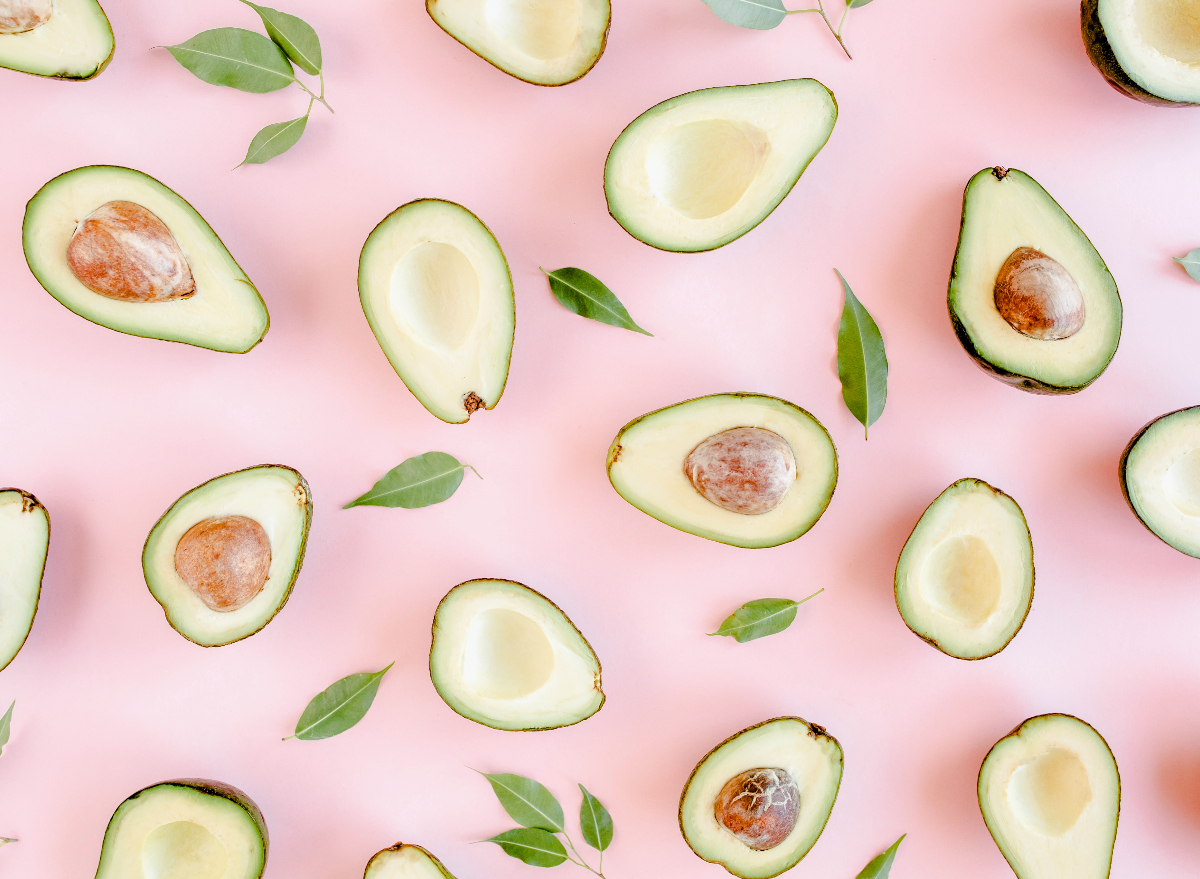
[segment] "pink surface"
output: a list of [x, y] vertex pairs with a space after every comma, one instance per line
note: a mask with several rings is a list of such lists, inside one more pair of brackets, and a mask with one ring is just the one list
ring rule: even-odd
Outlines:
[[[25, 649], [0, 678], [0, 702], [17, 699], [13, 738], [0, 759], [0, 834], [22, 840], [0, 851], [0, 875], [22, 879], [91, 876], [107, 819], [127, 794], [168, 777], [207, 776], [240, 786], [262, 806], [272, 833], [268, 878], [358, 876], [371, 854], [399, 839], [427, 846], [461, 879], [544, 875], [476, 841], [512, 826], [473, 768], [530, 774], [552, 787], [573, 815], [582, 781], [613, 811], [617, 838], [604, 862], [609, 878], [726, 875], [692, 856], [676, 828], [678, 793], [697, 759], [729, 733], [778, 714], [796, 714], [826, 726], [845, 748], [845, 778], [827, 830], [793, 877], [849, 877], [904, 831], [894, 877], [999, 879], [1010, 874], [975, 805], [975, 774], [989, 746], [1028, 716], [1060, 710], [1087, 719], [1108, 739], [1120, 766], [1124, 794], [1113, 876], [1187, 876], [1200, 856], [1199, 564], [1154, 539], [1124, 506], [1115, 472], [1122, 446], [1145, 421], [1197, 400], [1199, 290], [1169, 258], [1200, 244], [1195, 159], [1200, 113], [1144, 107], [1113, 92], [1086, 61], [1072, 0], [878, 2], [850, 15], [851, 64], [813, 16], [796, 16], [772, 32], [726, 26], [696, 0], [616, 1], [608, 53], [583, 81], [558, 90], [527, 86], [485, 64], [437, 29], [417, 1], [283, 2], [321, 33], [335, 118], [318, 109], [300, 146], [266, 166], [231, 171], [257, 128], [304, 110], [299, 91], [254, 96], [201, 84], [156, 46], [217, 26], [259, 27], [253, 11], [236, 3], [173, 4], [108, 0], [118, 48], [110, 68], [92, 83], [59, 83], [3, 71], [0, 208], [1, 482], [34, 491], [51, 512], [53, 535], [39, 614]], [[53, 175], [92, 162], [128, 165], [157, 177], [194, 203], [258, 285], [271, 310], [272, 329], [260, 347], [242, 357], [121, 335], [80, 320], [43, 291], [25, 267], [19, 238], [24, 202]], [[1092, 238], [1122, 288], [1126, 332], [1111, 368], [1076, 397], [1034, 397], [1003, 386], [972, 366], [949, 329], [944, 300], [964, 184], [977, 169], [996, 164], [1019, 167], [1038, 179]], [[708, 255], [667, 255], [634, 241], [607, 216], [600, 177], [607, 148], [626, 123], [652, 104], [693, 88], [815, 76], [836, 92], [842, 114], [829, 144], [775, 214], [744, 239]], [[612, 492], [602, 466], [610, 439], [632, 417], [687, 398], [728, 389], [776, 394], [811, 410], [835, 437], [842, 474], [829, 511], [808, 536], [776, 550], [748, 551], [711, 543], [651, 521]], [[435, 421], [403, 387], [377, 346], [357, 304], [357, 255], [371, 228], [397, 205], [425, 195], [460, 201], [492, 226], [514, 270], [519, 319], [509, 385], [499, 407], [458, 428]], [[210, 477], [265, 461], [294, 465], [309, 479], [317, 504], [307, 560], [289, 605], [263, 633], [230, 647], [204, 651], [172, 631], [144, 585], [139, 554], [149, 527], [180, 494]], [[600, 654], [608, 705], [576, 728], [532, 734], [494, 732], [451, 713], [427, 679], [429, 624], [438, 599], [460, 580], [491, 576], [518, 579], [559, 602]], [[981, 663], [957, 662], [907, 631], [892, 602], [892, 568], [909, 530], [932, 497], [964, 475], [990, 480], [1022, 504], [1034, 536], [1038, 577], [1031, 617], [1006, 651]], [[842, 295], [832, 267], [841, 269], [885, 332], [892, 369], [888, 408], [867, 441], [842, 404], [833, 357]], [[405, 456], [442, 449], [478, 467], [451, 502], [425, 510], [339, 509]], [[364, 723], [324, 743], [281, 742], [312, 695], [337, 678], [397, 661]], [[612, 286], [653, 339], [585, 321], [560, 308], [537, 266], [584, 266]], [[743, 600], [824, 588], [787, 633], [748, 645], [703, 637]]]

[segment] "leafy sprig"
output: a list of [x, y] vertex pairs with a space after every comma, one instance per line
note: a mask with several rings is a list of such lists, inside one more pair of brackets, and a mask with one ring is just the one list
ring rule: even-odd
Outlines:
[[708, 635], [732, 637], [740, 644], [779, 633], [787, 629], [795, 620], [799, 605], [820, 594], [825, 588], [821, 589], [798, 601], [784, 598], [770, 598], [753, 600], [744, 604], [728, 617], [723, 622], [717, 631]]
[[781, 0], [703, 0], [716, 15], [726, 22], [743, 27], [762, 30], [775, 28], [790, 15], [806, 13], [818, 13], [849, 59], [853, 59], [844, 40], [843, 34], [849, 11], [869, 4], [873, 0], [842, 0], [845, 4], [835, 26], [829, 12], [824, 7], [824, 0], [816, 0], [816, 7], [787, 10]]

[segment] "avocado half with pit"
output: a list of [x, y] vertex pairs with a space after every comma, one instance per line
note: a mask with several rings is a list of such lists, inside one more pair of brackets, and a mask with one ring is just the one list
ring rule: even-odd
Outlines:
[[949, 282], [948, 307], [953, 328], [964, 349], [981, 368], [1005, 383], [1033, 393], [1064, 394], [1081, 391], [1102, 373], [1116, 352], [1122, 327], [1122, 305], [1115, 283], [1102, 258], [1079, 227], [1038, 183], [1020, 170], [997, 168], [980, 170], [969, 182], [964, 193], [960, 235]]
[[8, 666], [23, 646], [31, 630], [38, 605], [50, 539], [50, 518], [45, 508], [32, 494], [18, 489], [0, 489], [0, 671]]
[[455, 879], [438, 859], [427, 850], [417, 845], [398, 843], [396, 845], [379, 852], [369, 861], [363, 879]]
[[40, 76], [71, 80], [88, 80], [100, 74], [111, 60], [115, 45], [110, 23], [100, 4], [94, 0], [0, 0], [0, 67]]
[[726, 739], [700, 761], [684, 786], [679, 806], [679, 824], [687, 845], [703, 860], [719, 864], [740, 879], [768, 879], [789, 870], [806, 856], [820, 836], [834, 807], [844, 766], [841, 745], [823, 728], [797, 717], [779, 717], [757, 724]]
[[27, 205], [23, 227], [24, 255], [35, 277], [47, 291], [70, 310], [92, 322], [131, 335], [180, 342], [223, 352], [244, 353], [259, 343], [269, 328], [269, 315], [261, 296], [209, 225], [192, 206], [153, 177], [125, 167], [87, 166], [62, 174], [44, 185]]
[[426, 0], [426, 8], [433, 21], [448, 34], [487, 62], [520, 80], [541, 86], [560, 86], [580, 79], [597, 63], [605, 48], [611, 15], [609, 0]]
[[464, 206], [445, 201], [426, 199], [407, 203], [388, 216], [372, 231], [362, 250], [359, 267], [359, 291], [364, 314], [382, 350], [405, 385], [433, 415], [449, 423], [465, 423], [476, 410], [495, 408], [507, 381], [515, 328], [515, 298], [507, 261], [490, 229]]
[[622, 427], [611, 445], [606, 459], [609, 480], [621, 497], [646, 514], [682, 531], [734, 546], [756, 548], [776, 546], [800, 537], [816, 523], [830, 502], [837, 480], [837, 454], [828, 432], [810, 413], [791, 403], [775, 397], [743, 393], [725, 393], [696, 398], [649, 413]]
[[993, 747], [983, 762], [978, 776], [978, 801], [987, 828], [1018, 879], [1105, 879], [1109, 876], [1120, 808], [1120, 781], [1116, 761], [1103, 737], [1087, 723], [1066, 714], [1048, 714], [1027, 719]]
[[287, 602], [302, 564], [313, 510], [309, 485], [297, 471], [281, 465], [262, 465], [216, 477], [186, 493], [170, 507], [151, 530], [143, 549], [142, 564], [148, 588], [174, 629], [190, 641], [205, 647], [222, 646], [245, 638], [263, 629]]
[[610, 213], [631, 236], [658, 249], [679, 252], [707, 251], [726, 245], [756, 227], [778, 206], [828, 140], [837, 118], [837, 104], [830, 90], [812, 78], [698, 90], [664, 101], [641, 114], [625, 128], [610, 149], [605, 168], [605, 191]]
[[1005, 648], [1023, 625], [1032, 603], [1034, 587], [1033, 547], [1027, 523], [1020, 507], [1010, 496], [979, 479], [957, 480], [932, 502], [915, 526], [900, 555], [895, 572], [895, 594], [897, 606], [907, 626], [922, 639], [950, 656], [969, 660], [986, 658]]
[[453, 588], [440, 602], [433, 621], [429, 669], [434, 688], [453, 711], [478, 723], [501, 730], [545, 730], [576, 724], [594, 715], [604, 705], [600, 663], [590, 644], [558, 606], [541, 594], [515, 581], [486, 579], [467, 581]]
[[185, 879], [258, 879], [263, 875], [268, 853], [268, 832], [262, 813], [248, 796], [233, 786], [210, 780], [186, 779], [163, 782], [136, 792], [118, 807], [105, 832], [96, 879], [169, 878]]
[[1187, 555], [1200, 558], [1200, 407], [1190, 407], [1167, 414], [1149, 423], [1136, 434], [1125, 449], [1119, 464], [1120, 485], [1127, 502], [1140, 521], [1153, 533], [1170, 546]]
[[1150, 104], [1170, 106], [1200, 105], [1200, 25], [1200, 15], [1192, 0], [1082, 0], [1081, 9], [1083, 38], [1090, 60], [1112, 86], [1125, 95]]

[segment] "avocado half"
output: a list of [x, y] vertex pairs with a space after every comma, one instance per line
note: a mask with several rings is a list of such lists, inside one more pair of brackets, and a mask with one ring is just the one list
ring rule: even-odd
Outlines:
[[610, 214], [633, 237], [656, 248], [676, 252], [708, 251], [726, 245], [756, 227], [778, 206], [828, 140], [837, 118], [837, 105], [832, 93], [816, 79], [796, 79], [769, 83], [702, 89], [672, 98], [645, 111], [626, 127], [610, 149], [605, 168], [605, 192]]
[[433, 415], [448, 423], [465, 423], [477, 409], [494, 409], [506, 385], [515, 330], [515, 298], [507, 261], [490, 229], [466, 208], [452, 202], [426, 199], [407, 203], [385, 218], [372, 232], [363, 247], [359, 267], [359, 291], [364, 314], [382, 350], [406, 386]]
[[1112, 86], [1123, 94], [1149, 104], [1176, 107], [1200, 104], [1200, 27], [1194, 5], [1176, 0], [1082, 0], [1081, 17], [1083, 38], [1090, 60]]
[[562, 610], [545, 596], [515, 581], [487, 579], [467, 581], [451, 589], [438, 605], [433, 622], [429, 669], [434, 688], [453, 711], [488, 728], [528, 731], [553, 729], [578, 723], [597, 713], [606, 701], [601, 686], [601, 666], [594, 650]]
[[[964, 193], [960, 234], [949, 283], [948, 307], [953, 330], [966, 351], [980, 367], [1003, 382], [1031, 393], [1064, 394], [1079, 392], [1102, 373], [1116, 352], [1122, 326], [1122, 305], [1115, 283], [1102, 258], [1079, 227], [1042, 187], [1023, 171], [996, 167], [979, 171], [969, 182]], [[1057, 265], [1056, 272], [1066, 272], [1075, 283], [1085, 313], [1081, 326], [1066, 338], [1036, 338], [1016, 329], [999, 311], [996, 290], [1013, 258], [1026, 251]]]
[[484, 60], [518, 79], [535, 85], [558, 86], [576, 81], [590, 71], [604, 52], [611, 17], [610, 0], [453, 0], [426, 0], [427, 13], [439, 27]]
[[[720, 743], [699, 762], [684, 786], [679, 806], [679, 824], [686, 843], [703, 860], [723, 866], [728, 872], [743, 879], [770, 879], [792, 868], [807, 855], [823, 831], [835, 803], [843, 770], [843, 754], [840, 744], [823, 728], [797, 717], [777, 717], [745, 729]], [[749, 846], [716, 817], [718, 800], [729, 783], [745, 773], [755, 770], [782, 770], [793, 781], [798, 795], [798, 812], [788, 835], [765, 850]]]
[[417, 845], [398, 843], [393, 846], [377, 853], [368, 863], [364, 875], [364, 879], [455, 879], [438, 859], [427, 850]]
[[0, 10], [0, 67], [40, 76], [70, 80], [88, 80], [100, 74], [111, 60], [115, 46], [112, 28], [104, 11], [96, 0], [27, 0], [16, 4], [16, 8]]
[[907, 626], [922, 639], [952, 657], [971, 660], [993, 656], [1009, 644], [1024, 623], [1032, 603], [1034, 587], [1033, 547], [1027, 523], [1020, 507], [1010, 496], [979, 479], [958, 479], [930, 504], [912, 531], [898, 559], [895, 576], [895, 602]]
[[190, 879], [260, 879], [264, 872], [268, 850], [268, 831], [261, 811], [246, 794], [227, 784], [210, 780], [185, 779], [168, 781], [142, 789], [125, 800], [114, 813], [105, 832], [96, 879], [130, 879], [134, 877], [183, 877]]
[[1200, 407], [1189, 407], [1159, 417], [1142, 428], [1131, 440], [1122, 454], [1118, 468], [1122, 491], [1128, 504], [1143, 525], [1171, 547], [1190, 556], [1200, 558]]
[[[837, 454], [829, 434], [814, 416], [792, 403], [770, 396], [745, 393], [725, 393], [696, 398], [646, 414], [622, 427], [611, 445], [607, 457], [607, 471], [611, 484], [626, 501], [653, 518], [682, 531], [733, 546], [757, 548], [777, 546], [802, 536], [817, 522], [829, 504], [837, 482]], [[792, 482], [777, 506], [766, 513], [749, 515], [724, 508], [701, 495], [685, 471], [685, 463], [692, 452], [709, 438], [735, 428], [756, 428], [769, 431], [785, 441], [796, 461]]]
[[1116, 761], [1102, 736], [1088, 724], [1070, 715], [1048, 714], [1027, 719], [993, 747], [983, 761], [978, 778], [978, 802], [987, 828], [1018, 879], [1105, 879], [1109, 877], [1120, 809], [1120, 781]]
[[[281, 465], [261, 465], [214, 478], [184, 494], [161, 517], [150, 532], [143, 549], [142, 564], [148, 589], [165, 611], [169, 624], [188, 640], [205, 647], [222, 646], [253, 635], [266, 626], [287, 602], [303, 562], [313, 509], [310, 488], [298, 471]], [[246, 590], [240, 578], [258, 562], [262, 576]]]
[[[58, 176], [42, 187], [28, 203], [23, 224], [23, 242], [26, 261], [40, 284], [63, 305], [91, 322], [131, 335], [184, 343], [223, 352], [244, 353], [259, 343], [269, 329], [269, 315], [260, 294], [208, 224], [184, 199], [155, 179], [130, 168], [110, 166], [85, 166]], [[181, 250], [194, 281], [194, 292], [168, 301], [127, 301], [104, 295], [85, 285], [72, 268], [67, 254], [84, 221], [104, 206], [116, 202], [133, 204], [155, 215]]]
[[18, 489], [0, 489], [0, 671], [8, 666], [23, 646], [31, 630], [38, 605], [50, 539], [50, 518], [45, 508], [32, 494]]

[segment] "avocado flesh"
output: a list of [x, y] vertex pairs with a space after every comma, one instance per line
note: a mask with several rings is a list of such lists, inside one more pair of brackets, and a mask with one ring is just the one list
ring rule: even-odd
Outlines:
[[661, 250], [681, 252], [707, 251], [726, 245], [761, 223], [787, 195], [830, 136], [838, 114], [832, 92], [814, 79], [798, 79], [760, 84], [702, 89], [673, 98], [648, 109], [625, 128], [610, 150], [605, 167], [605, 192], [611, 216], [635, 238]]
[[[110, 166], [87, 166], [62, 174], [44, 185], [27, 205], [23, 227], [24, 254], [31, 270], [43, 287], [68, 309], [92, 322], [131, 335], [179, 342], [219, 351], [241, 353], [250, 350], [263, 338], [269, 326], [269, 315], [260, 295], [208, 224], [185, 200], [155, 179], [132, 169]], [[146, 208], [165, 224], [182, 249], [194, 279], [195, 293], [186, 298], [160, 302], [125, 302], [93, 292], [76, 277], [67, 261], [68, 246], [80, 223], [102, 205], [115, 201], [127, 201]]]
[[440, 696], [458, 714], [491, 728], [508, 730], [542, 730], [572, 725], [593, 716], [604, 704], [599, 659], [585, 638], [553, 602], [525, 585], [505, 580], [472, 580], [456, 586], [443, 599], [435, 613], [429, 665], [431, 679]]
[[[832, 441], [822, 425], [809, 413], [791, 403], [771, 396], [733, 393], [701, 397], [651, 412], [623, 426], [610, 447], [607, 466], [610, 483], [625, 500], [650, 516], [681, 531], [734, 546], [752, 548], [771, 547], [794, 540], [808, 531], [826, 510], [837, 482], [837, 455]], [[786, 440], [795, 458], [796, 480], [776, 507], [765, 513], [750, 516], [717, 506], [700, 494], [689, 480], [683, 466], [690, 453], [708, 437], [736, 427], [757, 427], [771, 431]]]
[[470, 211], [452, 202], [427, 199], [406, 204], [384, 219], [368, 237], [360, 257], [359, 286], [362, 308], [377, 340], [395, 371], [426, 409], [443, 421], [463, 424], [477, 408], [493, 409], [503, 392], [509, 369], [515, 326], [515, 302], [508, 264], [492, 232]]
[[[689, 847], [703, 860], [722, 865], [728, 872], [743, 879], [767, 879], [792, 868], [807, 855], [820, 836], [834, 806], [843, 770], [843, 756], [840, 744], [821, 727], [796, 717], [779, 717], [748, 728], [721, 743], [699, 762], [682, 791], [679, 812], [680, 828]], [[717, 821], [713, 806], [722, 788], [730, 779], [746, 771], [763, 767], [786, 770], [800, 791], [800, 811], [792, 831], [782, 842], [762, 852], [748, 847]]]
[[1110, 84], [1120, 92], [1145, 103], [1168, 106], [1186, 106], [1200, 103], [1200, 4], [1193, 0], [1082, 0], [1081, 11], [1083, 37], [1090, 59]]
[[268, 832], [260, 810], [243, 792], [219, 782], [189, 779], [164, 782], [134, 793], [117, 808], [106, 830], [95, 879], [258, 879], [263, 875], [268, 851]]
[[32, 627], [38, 604], [50, 537], [50, 520], [46, 510], [33, 495], [18, 489], [1, 489], [0, 494], [0, 671], [8, 666], [24, 644]]
[[536, 85], [559, 86], [578, 80], [595, 65], [604, 51], [611, 15], [609, 0], [426, 0], [426, 8], [433, 21], [449, 35], [495, 67], [519, 79]]
[[363, 879], [454, 879], [437, 858], [420, 846], [399, 843], [394, 846], [377, 853], [368, 864]]
[[[969, 181], [964, 194], [960, 235], [949, 284], [948, 305], [952, 324], [961, 343], [978, 365], [998, 379], [1026, 391], [1049, 394], [1076, 393], [1102, 374], [1117, 349], [1122, 324], [1122, 307], [1117, 288], [1102, 258], [1082, 231], [1039, 184], [1020, 170], [995, 168], [982, 170]], [[1038, 340], [1017, 331], [998, 313], [994, 299], [997, 276], [1014, 251], [1029, 246], [1057, 262], [1071, 275], [1083, 296], [1086, 317], [1082, 328], [1067, 339]]]
[[1018, 879], [1104, 879], [1109, 876], [1120, 806], [1120, 782], [1116, 762], [1106, 742], [1095, 729], [1075, 717], [1051, 713], [1026, 720], [991, 749], [981, 767], [978, 780], [978, 802], [988, 830]]
[[[302, 564], [313, 511], [309, 486], [297, 471], [279, 465], [263, 465], [217, 477], [186, 493], [168, 509], [151, 531], [144, 546], [142, 561], [147, 587], [164, 610], [169, 624], [187, 639], [204, 647], [222, 646], [255, 634], [270, 622], [287, 601]], [[270, 542], [271, 557], [265, 586], [249, 602], [227, 613], [213, 609], [193, 591], [176, 570], [176, 549], [181, 539], [194, 525], [212, 517], [243, 516], [255, 521], [265, 530]]]
[[1190, 407], [1162, 416], [1146, 426], [1133, 438], [1123, 454], [1119, 468], [1122, 490], [1131, 508], [1145, 526], [1168, 545], [1187, 555], [1200, 558], [1200, 407]]
[[97, 76], [107, 65], [114, 51], [114, 39], [110, 24], [100, 4], [94, 0], [54, 0], [54, 11], [45, 23], [25, 32], [0, 34], [0, 67], [40, 76], [74, 80], [86, 80]]
[[905, 622], [914, 633], [946, 654], [962, 659], [981, 659], [999, 652], [1015, 637], [1030, 610], [1034, 587], [1033, 548], [1025, 517], [1014, 499], [979, 479], [961, 479], [950, 486], [930, 504], [914, 528], [899, 557], [895, 575], [896, 603]]

